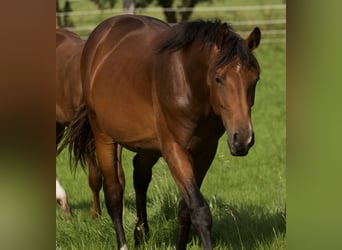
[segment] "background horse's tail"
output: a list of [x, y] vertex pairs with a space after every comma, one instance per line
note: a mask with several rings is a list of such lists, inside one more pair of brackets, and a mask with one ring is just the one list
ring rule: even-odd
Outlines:
[[81, 167], [85, 167], [86, 163], [86, 157], [96, 163], [95, 150], [95, 143], [93, 133], [89, 121], [85, 104], [82, 104], [78, 112], [68, 127], [64, 136], [62, 142], [57, 151], [57, 155], [64, 149], [68, 146], [69, 152], [69, 159], [72, 164], [70, 165], [76, 169], [78, 163], [81, 163]]

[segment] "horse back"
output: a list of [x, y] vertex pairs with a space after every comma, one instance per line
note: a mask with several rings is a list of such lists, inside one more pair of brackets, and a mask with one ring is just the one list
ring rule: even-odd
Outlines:
[[[156, 38], [164, 31], [170, 27], [166, 24], [159, 20], [149, 17], [134, 15], [123, 15], [110, 18], [105, 21], [95, 28], [87, 40], [82, 57], [81, 74], [84, 79], [85, 91], [89, 90], [95, 82], [93, 78], [102, 74], [107, 77], [109, 71], [120, 71], [116, 69], [133, 72], [137, 74], [146, 69], [148, 65], [153, 57], [155, 44], [157, 43]], [[144, 70], [142, 65], [145, 65]]]

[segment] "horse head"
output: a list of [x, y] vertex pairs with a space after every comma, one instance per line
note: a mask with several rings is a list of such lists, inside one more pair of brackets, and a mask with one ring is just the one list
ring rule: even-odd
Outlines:
[[225, 23], [222, 24], [217, 38], [216, 43], [211, 52], [211, 58], [212, 58], [207, 77], [207, 81], [210, 86], [210, 99], [211, 105], [215, 113], [221, 117], [227, 133], [228, 140], [228, 144], [231, 154], [235, 156], [245, 156], [254, 143], [254, 135], [251, 117], [251, 109], [254, 103], [255, 90], [257, 82], [259, 78], [260, 71], [258, 63], [252, 52], [259, 44], [261, 36], [259, 28], [255, 28], [245, 41], [235, 33]]

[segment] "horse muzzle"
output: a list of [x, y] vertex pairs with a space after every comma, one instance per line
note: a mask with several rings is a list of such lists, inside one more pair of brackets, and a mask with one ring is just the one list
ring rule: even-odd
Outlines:
[[243, 133], [235, 132], [230, 136], [228, 138], [228, 144], [230, 151], [233, 156], [243, 156], [247, 155], [249, 150], [254, 144], [254, 133], [253, 131], [250, 133], [245, 134]]

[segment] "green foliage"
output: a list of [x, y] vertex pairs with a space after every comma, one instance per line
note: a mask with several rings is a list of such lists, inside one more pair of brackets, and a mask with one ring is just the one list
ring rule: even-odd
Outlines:
[[[226, 141], [226, 135], [222, 136], [216, 156], [212, 165], [208, 172], [203, 184], [201, 190], [209, 205], [213, 216], [212, 238], [215, 249], [286, 249], [286, 207], [285, 203], [286, 191], [286, 114], [285, 99], [286, 95], [285, 80], [285, 44], [263, 44], [261, 40], [261, 45], [255, 52], [262, 70], [260, 80], [257, 86], [255, 104], [253, 108], [253, 122], [256, 140], [255, 144], [246, 157], [232, 157], [229, 152]], [[101, 197], [103, 216], [94, 220], [90, 216], [91, 200], [91, 192], [88, 186], [87, 174], [79, 169], [74, 176], [70, 171], [66, 151], [57, 158], [56, 170], [59, 177], [68, 194], [69, 201], [73, 211], [72, 219], [65, 217], [59, 206], [56, 205], [56, 249], [111, 249], [116, 248], [116, 239], [114, 229], [105, 207], [103, 193]], [[176, 210], [180, 195], [165, 163], [161, 158], [153, 169], [153, 176], [148, 193], [147, 202], [148, 215], [151, 234], [149, 240], [141, 249], [174, 249], [177, 227]], [[126, 182], [124, 217], [124, 226], [129, 247], [133, 249], [134, 243], [133, 233], [136, 220], [135, 195], [132, 180], [132, 159], [134, 154], [125, 150], [123, 156], [123, 165], [125, 170]], [[201, 249], [200, 240], [196, 233], [192, 231], [188, 249]]]
[[139, 8], [145, 8], [151, 4], [152, 4], [153, 0], [136, 0], [135, 3], [136, 1], [136, 6], [134, 7]]
[[98, 7], [100, 9], [113, 8], [115, 6], [116, 0], [89, 0], [95, 3]]

